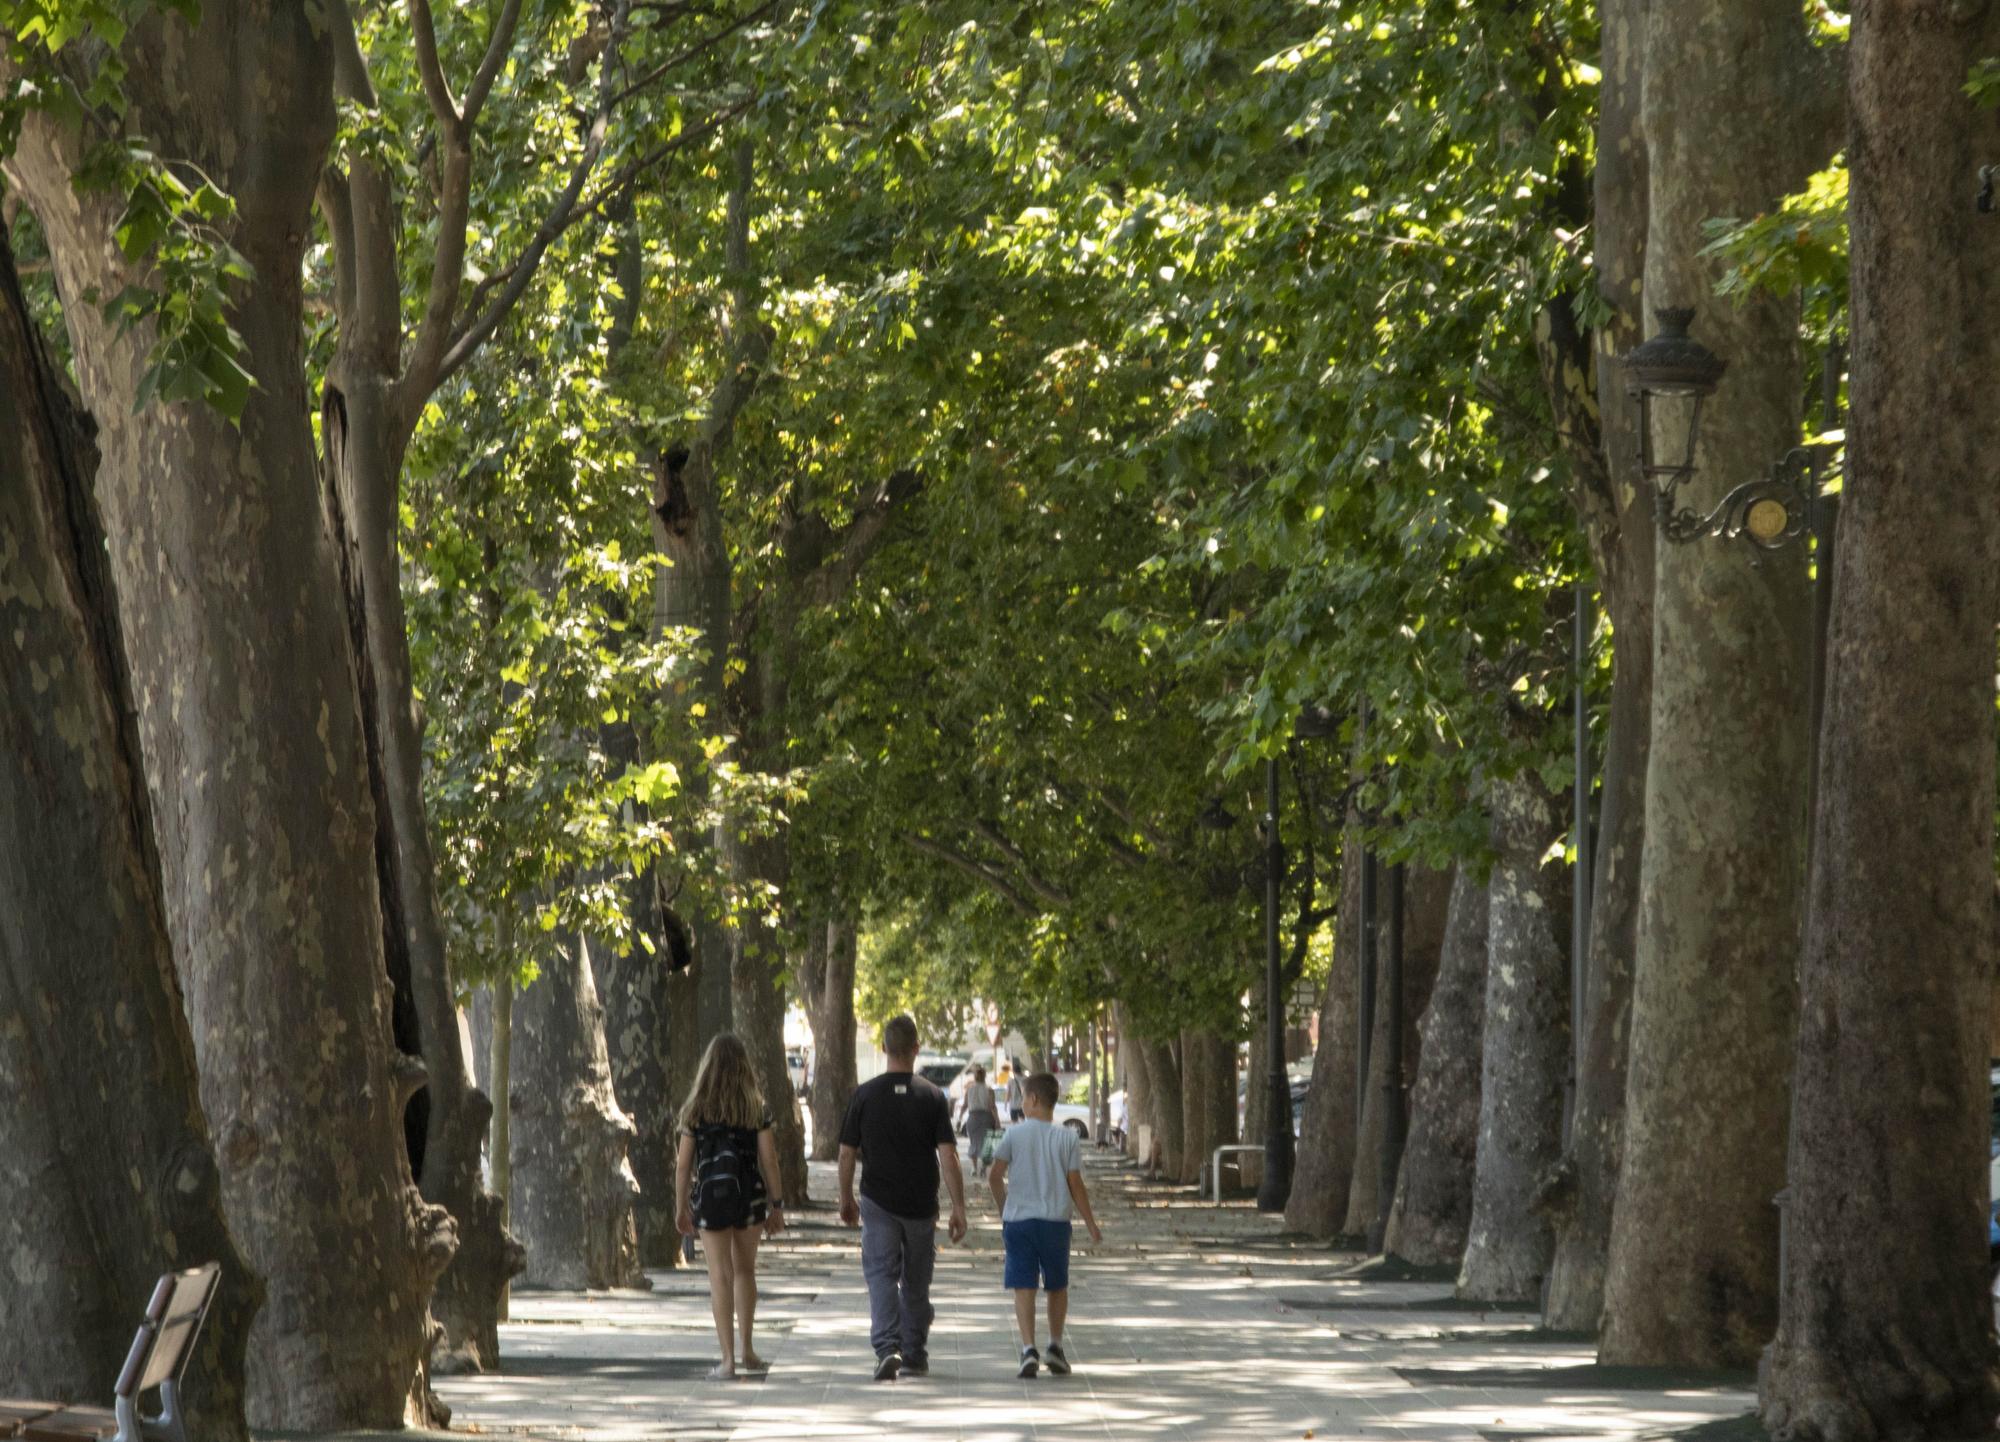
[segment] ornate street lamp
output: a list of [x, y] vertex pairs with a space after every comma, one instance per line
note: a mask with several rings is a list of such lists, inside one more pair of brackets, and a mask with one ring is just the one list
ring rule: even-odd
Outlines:
[[[1771, 467], [1769, 475], [1734, 487], [1706, 516], [1676, 504], [1676, 492], [1694, 475], [1703, 403], [1713, 394], [1728, 364], [1688, 334], [1693, 309], [1667, 308], [1655, 312], [1660, 331], [1622, 357], [1629, 392], [1639, 404], [1639, 466], [1653, 488], [1657, 523], [1668, 541], [1683, 543], [1710, 536], [1745, 540], [1763, 552], [1781, 549], [1813, 531], [1815, 507], [1825, 466], [1822, 449], [1804, 446], [1792, 448]], [[1668, 460], [1660, 456], [1655, 430], [1668, 435]]]

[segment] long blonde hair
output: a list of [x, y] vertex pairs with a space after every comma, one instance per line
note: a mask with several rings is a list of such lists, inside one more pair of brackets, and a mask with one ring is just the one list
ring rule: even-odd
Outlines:
[[736, 1035], [723, 1032], [710, 1041], [701, 1061], [695, 1082], [678, 1116], [678, 1129], [691, 1133], [702, 1122], [759, 1130], [765, 1114], [765, 1103], [746, 1047]]

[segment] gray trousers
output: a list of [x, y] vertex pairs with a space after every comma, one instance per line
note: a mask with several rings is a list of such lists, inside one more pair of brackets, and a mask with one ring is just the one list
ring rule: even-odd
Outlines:
[[908, 1219], [895, 1216], [864, 1196], [859, 1203], [862, 1216], [862, 1263], [870, 1299], [872, 1348], [878, 1358], [898, 1351], [906, 1362], [926, 1361], [928, 1336], [935, 1314], [929, 1296], [936, 1256], [936, 1218]]

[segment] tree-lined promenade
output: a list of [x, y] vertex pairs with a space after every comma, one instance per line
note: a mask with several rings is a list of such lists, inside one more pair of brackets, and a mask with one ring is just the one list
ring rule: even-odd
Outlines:
[[743, 1036], [766, 1098], [790, 1098], [784, 1016], [796, 1004], [814, 1035], [809, 1093], [775, 1115], [784, 1201], [808, 1202], [807, 1146], [829, 1159], [869, 1027], [907, 1010], [935, 1037], [993, 1026], [1024, 1039], [1034, 1068], [1099, 1056], [1167, 1176], [1194, 1183], [1217, 1145], [1281, 1135], [1268, 1014], [1315, 1020], [1294, 1171], [1264, 1188], [1292, 1230], [1454, 1269], [1463, 1299], [1536, 1305], [1610, 1364], [1757, 1368], [1764, 1423], [1782, 1438], [1984, 1437], [2000, 1415], [1988, 1250], [2000, 475], [1993, 298], [2000, 233], [1980, 190], [2000, 153], [2000, 13], [1991, 2], [1093, 0], [1085, 5], [377, 0], [0, 0], [0, 969], [0, 1394], [104, 1401], [153, 1276], [217, 1260], [225, 1278], [186, 1388], [202, 1436], [436, 1421], [431, 1376], [496, 1367], [508, 1285], [626, 1287], [676, 1260], [672, 1119], [710, 1038]]

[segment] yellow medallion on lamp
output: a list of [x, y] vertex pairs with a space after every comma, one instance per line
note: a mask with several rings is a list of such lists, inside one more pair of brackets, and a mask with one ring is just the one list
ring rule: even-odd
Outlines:
[[1752, 537], [1761, 542], [1768, 542], [1782, 535], [1789, 522], [1789, 514], [1783, 503], [1772, 499], [1762, 499], [1751, 505], [1746, 518], [1746, 528]]

